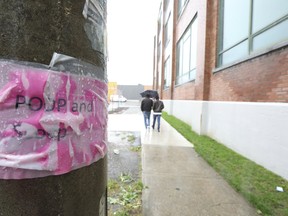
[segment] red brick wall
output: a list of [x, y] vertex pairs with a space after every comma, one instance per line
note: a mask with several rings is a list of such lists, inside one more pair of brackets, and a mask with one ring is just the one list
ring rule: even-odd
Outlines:
[[206, 30], [205, 32], [206, 14], [206, 1], [190, 0], [187, 5], [182, 14], [179, 18], [177, 22], [176, 31], [176, 43], [178, 42], [185, 31], [197, 13], [198, 29], [198, 39], [197, 67], [196, 80], [188, 83], [183, 84], [179, 86], [175, 86], [173, 95], [173, 99], [180, 100], [202, 100], [204, 96], [204, 76], [205, 54], [205, 36]]
[[218, 10], [218, 1], [214, 1], [208, 0], [206, 30], [207, 28], [206, 39], [205, 64], [204, 89], [204, 100], [219, 101], [235, 101], [258, 102], [288, 102], [288, 47], [273, 51], [261, 56], [254, 58], [220, 71], [216, 73], [212, 73], [216, 66], [217, 52]]
[[173, 99], [178, 100], [195, 100], [195, 82], [191, 82], [175, 87], [175, 90], [173, 95]]
[[177, 86], [173, 89], [163, 91], [163, 99], [186, 100], [199, 100], [222, 101], [268, 102], [288, 102], [288, 46], [282, 48], [248, 60], [212, 74], [216, 67], [217, 53], [217, 46], [218, 16], [219, 0], [207, 0], [200, 1], [194, 0], [190, 0], [182, 15], [176, 22], [175, 42], [176, 44], [196, 13], [198, 17], [198, 38], [197, 73], [195, 81]]
[[223, 101], [236, 101], [259, 102], [288, 102], [288, 47], [287, 47], [256, 58], [255, 58], [218, 72], [212, 75], [210, 93], [210, 100]]
[[219, 101], [234, 101], [257, 102], [288, 102], [288, 47], [273, 51], [266, 54], [246, 61], [213, 74], [212, 71], [216, 68], [217, 51], [218, 11], [218, 5], [219, 1], [208, 0], [207, 8], [206, 37], [205, 63], [204, 90], [204, 100]]
[[170, 88], [168, 89], [163, 90], [162, 94], [163, 95], [159, 97], [166, 99], [170, 99], [171, 97], [171, 92]]
[[204, 87], [203, 94], [203, 100], [209, 100], [210, 88], [210, 82], [212, 73], [210, 72], [216, 67], [217, 53], [217, 43], [218, 21], [218, 15], [219, 1], [209, 0], [208, 0], [207, 7], [207, 11], [206, 28], [205, 53], [205, 61], [203, 83]]

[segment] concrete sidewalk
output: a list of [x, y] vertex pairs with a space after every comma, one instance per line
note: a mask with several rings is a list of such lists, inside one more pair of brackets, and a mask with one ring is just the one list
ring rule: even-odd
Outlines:
[[165, 121], [161, 118], [161, 133], [156, 130], [145, 130], [143, 116], [140, 114], [125, 114], [123, 115], [113, 115], [109, 116], [108, 130], [125, 130], [130, 131], [141, 130], [142, 156], [142, 177], [143, 183], [147, 188], [143, 190], [143, 216], [215, 216], [219, 215], [224, 216], [244, 216], [257, 215], [256, 210], [249, 205], [243, 198], [230, 187], [226, 181], [213, 170], [194, 150], [193, 146]]

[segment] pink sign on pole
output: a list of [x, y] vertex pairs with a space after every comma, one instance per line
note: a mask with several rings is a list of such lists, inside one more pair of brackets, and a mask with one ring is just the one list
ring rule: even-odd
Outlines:
[[0, 175], [0, 179], [18, 179], [42, 177], [50, 175], [60, 175], [91, 164], [104, 157], [107, 152], [107, 83], [90, 76], [77, 75], [66, 72], [59, 72], [47, 69], [27, 66], [13, 62], [5, 61], [0, 61]]

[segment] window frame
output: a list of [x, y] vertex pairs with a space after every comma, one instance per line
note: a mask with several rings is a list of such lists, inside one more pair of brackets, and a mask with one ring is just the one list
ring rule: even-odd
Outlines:
[[164, 89], [169, 89], [171, 86], [171, 79], [172, 81], [171, 77], [172, 79], [171, 74], [171, 58], [172, 57], [168, 56], [165, 61], [164, 64], [164, 80], [163, 89], [166, 90]]
[[164, 28], [164, 41], [165, 47], [168, 45], [171, 39], [171, 27], [173, 28], [171, 24], [172, 21], [171, 16], [171, 12], [170, 12], [166, 21]]
[[182, 15], [182, 14], [187, 5], [189, 1], [190, 0], [178, 0], [178, 6], [177, 4], [178, 8], [177, 6], [178, 10], [177, 8], [178, 18]]
[[[198, 34], [198, 23], [197, 14], [195, 14], [195, 15], [190, 23], [178, 41], [176, 47], [176, 71], [175, 84], [176, 86], [184, 84], [193, 81], [195, 81], [196, 77], [197, 67], [197, 57], [196, 59], [196, 63], [194, 68], [191, 68], [191, 64], [192, 60], [191, 58], [192, 54], [192, 49], [195, 47], [192, 47], [192, 37], [194, 32], [192, 32], [193, 26], [193, 24], [197, 24], [196, 35]], [[186, 72], [183, 71], [183, 60], [184, 62], [183, 54], [184, 50], [183, 47], [184, 43], [189, 39], [189, 45], [189, 57], [188, 55], [189, 63], [189, 70]], [[198, 38], [197, 36], [196, 40], [197, 38], [196, 44], [197, 44]], [[196, 47], [196, 54], [197, 52], [197, 46]], [[187, 33], [189, 33], [189, 36], [187, 36]]]
[[166, 11], [170, 3], [170, 0], [164, 0], [164, 11]]
[[[217, 43], [218, 41], [217, 52], [217, 67], [224, 67], [227, 65], [231, 65], [235, 64], [240, 61], [254, 56], [268, 49], [271, 49], [271, 47], [275, 47], [278, 44], [282, 44], [283, 40], [281, 41], [275, 42], [271, 45], [264, 46], [264, 48], [257, 49], [253, 50], [253, 42], [254, 38], [264, 33], [268, 30], [272, 29], [283, 22], [288, 20], [288, 13], [280, 18], [259, 29], [253, 33], [252, 25], [253, 21], [253, 0], [250, 0], [249, 13], [249, 29], [247, 37], [244, 38], [236, 42], [228, 47], [224, 49], [223, 50], [224, 26], [224, 1], [226, 0], [220, 0], [219, 8], [218, 9], [219, 13], [219, 17], [218, 24], [219, 29]], [[238, 57], [237, 59], [227, 63], [223, 63], [223, 54], [226, 53], [241, 44], [247, 40], [248, 42], [248, 53], [246, 56], [242, 57]], [[288, 37], [287, 35], [287, 40], [284, 40], [284, 42], [288, 42]]]

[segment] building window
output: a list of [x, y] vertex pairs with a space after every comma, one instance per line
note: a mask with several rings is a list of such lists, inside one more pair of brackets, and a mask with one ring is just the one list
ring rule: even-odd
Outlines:
[[161, 12], [160, 10], [158, 19], [157, 24], [158, 24], [157, 28], [157, 32], [158, 38], [160, 38], [162, 27], [161, 28], [162, 24], [162, 10]]
[[164, 30], [164, 38], [165, 46], [167, 46], [171, 38], [172, 28], [172, 24], [171, 13], [170, 13], [166, 22]]
[[168, 5], [169, 7], [170, 0], [164, 0], [164, 11], [167, 11]]
[[170, 87], [171, 83], [171, 63], [170, 56], [166, 59], [164, 67], [164, 89], [166, 89]]
[[157, 53], [157, 62], [160, 62], [162, 60], [161, 56], [162, 50], [162, 46], [161, 42], [162, 41], [158, 42]]
[[178, 0], [178, 17], [181, 15], [189, 0]]
[[175, 79], [176, 85], [177, 85], [194, 80], [196, 76], [197, 48], [197, 30], [198, 28], [197, 17], [195, 17], [177, 44], [177, 60], [176, 81]]
[[218, 50], [219, 48], [218, 64], [219, 66], [231, 63], [241, 59], [282, 42], [288, 41], [288, 4], [287, 0], [243, 0], [239, 1], [225, 0], [221, 0], [219, 45]]

